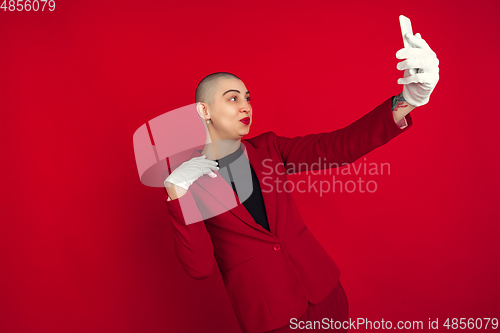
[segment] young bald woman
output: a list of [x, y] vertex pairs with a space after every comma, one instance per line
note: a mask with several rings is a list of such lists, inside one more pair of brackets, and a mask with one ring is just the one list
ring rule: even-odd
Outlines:
[[[426, 104], [437, 81], [435, 75], [416, 76], [423, 73], [435, 74], [437, 70], [435, 53], [401, 49], [396, 56], [411, 58], [398, 64], [398, 69], [405, 70], [405, 77], [397, 82], [405, 85], [403, 93], [392, 97], [350, 125], [329, 133], [312, 134], [290, 138], [267, 132], [250, 139], [243, 139], [249, 133], [252, 122], [252, 108], [249, 92], [244, 83], [234, 74], [223, 72], [210, 74], [199, 83], [196, 92], [196, 109], [206, 128], [207, 140], [202, 150], [194, 150], [191, 158], [175, 169], [165, 181], [167, 194], [164, 199], [172, 218], [175, 251], [183, 267], [192, 278], [201, 279], [208, 277], [213, 271], [214, 265], [218, 266], [241, 329], [244, 333], [273, 332], [312, 332], [335, 328], [339, 331], [348, 331], [348, 301], [339, 279], [341, 271], [304, 223], [291, 192], [264, 187], [264, 176], [283, 183], [296, 165], [307, 165], [311, 171], [321, 169], [317, 159], [325, 160], [325, 165], [343, 165], [350, 163], [408, 130], [413, 123], [409, 113], [417, 106]], [[249, 166], [246, 176], [250, 180], [251, 194], [240, 200], [247, 186], [241, 186], [241, 170], [245, 170], [245, 165]], [[228, 191], [236, 198], [237, 206], [230, 206], [221, 195]], [[410, 42], [423, 48], [427, 44], [418, 36], [411, 36]], [[280, 172], [269, 175], [263, 165], [264, 161]], [[418, 74], [409, 76], [407, 69], [419, 65]], [[411, 99], [414, 104], [409, 104], [405, 98]]]

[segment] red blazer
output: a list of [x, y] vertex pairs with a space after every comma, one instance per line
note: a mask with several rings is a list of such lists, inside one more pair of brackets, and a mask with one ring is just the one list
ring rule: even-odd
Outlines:
[[[318, 303], [324, 299], [337, 284], [340, 276], [339, 268], [306, 226], [290, 191], [262, 191], [271, 233], [259, 225], [239, 201], [235, 207], [228, 203], [224, 193], [231, 193], [234, 199], [234, 191], [220, 174], [215, 179], [204, 175], [192, 184], [185, 195], [175, 200], [164, 197], [173, 223], [175, 251], [186, 272], [193, 278], [201, 279], [211, 275], [216, 261], [221, 274], [237, 319], [243, 332], [263, 332], [287, 325], [292, 317], [299, 318], [306, 310], [309, 302]], [[262, 189], [268, 188], [262, 181], [263, 177], [273, 177], [269, 184], [277, 178], [283, 183], [288, 179], [285, 170], [292, 164], [297, 169], [300, 163], [307, 163], [309, 170], [320, 170], [324, 164], [318, 165], [319, 158], [327, 163], [336, 163], [341, 166], [352, 162], [407, 130], [413, 124], [410, 115], [406, 116], [407, 127], [403, 130], [394, 122], [390, 98], [366, 115], [344, 128], [328, 133], [312, 134], [290, 138], [279, 136], [273, 132], [267, 132], [250, 139], [241, 139], [242, 147], [257, 175]], [[202, 155], [195, 149], [190, 158]], [[280, 172], [269, 173], [269, 165]], [[205, 222], [185, 223], [188, 216], [191, 221]], [[265, 166], [260, 162], [267, 160]]]

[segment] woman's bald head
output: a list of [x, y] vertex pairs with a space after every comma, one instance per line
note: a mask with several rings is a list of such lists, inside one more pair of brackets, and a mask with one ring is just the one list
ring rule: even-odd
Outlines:
[[213, 104], [216, 91], [217, 91], [217, 85], [219, 80], [229, 78], [235, 78], [241, 80], [240, 78], [235, 75], [231, 73], [225, 72], [217, 72], [208, 75], [201, 80], [198, 85], [196, 90], [195, 97], [195, 103], [201, 102], [209, 104]]

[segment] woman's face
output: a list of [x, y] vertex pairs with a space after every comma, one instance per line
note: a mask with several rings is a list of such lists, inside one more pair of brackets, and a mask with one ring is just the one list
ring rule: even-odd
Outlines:
[[[227, 78], [223, 79], [219, 79], [216, 85], [213, 103], [209, 105], [207, 109], [211, 119], [210, 124], [208, 126], [209, 132], [213, 140], [238, 140], [249, 133], [250, 128], [252, 121], [252, 108], [250, 102], [250, 95], [243, 82], [235, 78]], [[247, 122], [240, 121], [246, 118]]]

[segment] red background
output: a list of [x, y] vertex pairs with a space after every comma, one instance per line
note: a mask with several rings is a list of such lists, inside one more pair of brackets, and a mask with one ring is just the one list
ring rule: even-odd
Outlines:
[[[140, 125], [165, 112], [194, 102], [194, 89], [201, 78], [215, 71], [229, 71], [241, 77], [252, 94], [254, 121], [248, 138], [270, 130], [287, 137], [335, 130], [349, 124], [402, 90], [395, 52], [403, 46], [397, 17], [402, 13], [412, 20], [414, 33], [420, 32], [440, 59], [440, 80], [427, 105], [412, 111], [414, 128], [367, 155], [367, 162], [391, 163], [391, 175], [377, 178], [378, 190], [374, 193], [294, 193], [305, 222], [341, 268], [341, 280], [348, 296], [351, 317], [375, 320], [423, 320], [452, 317], [500, 317], [498, 191], [499, 186], [498, 127], [499, 54], [500, 2], [496, 1], [306, 1], [244, 2], [98, 1], [56, 1], [55, 12], [0, 12], [0, 107], [2, 118], [2, 219], [0, 235], [0, 332], [239, 332], [239, 328], [218, 270], [205, 280], [192, 280], [183, 270], [173, 251], [172, 231], [161, 188], [145, 187], [138, 178], [131, 136]], [[290, 177], [297, 181], [306, 177], [302, 174]], [[315, 176], [319, 180], [331, 177]]]

